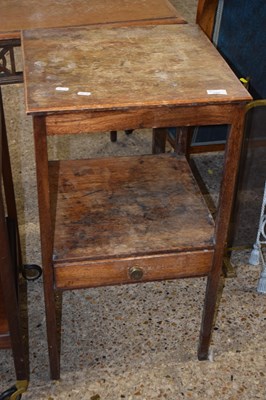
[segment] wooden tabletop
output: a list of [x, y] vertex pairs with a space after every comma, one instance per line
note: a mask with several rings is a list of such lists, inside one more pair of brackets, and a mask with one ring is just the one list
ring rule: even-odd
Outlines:
[[74, 110], [100, 110], [171, 105], [204, 104], [216, 104], [245, 101], [250, 100], [250, 96], [215, 48], [197, 26], [185, 25], [90, 29], [88, 27], [61, 29], [26, 31], [22, 35], [27, 113], [76, 111]]
[[27, 29], [47, 28], [88, 25], [106, 24], [123, 25], [137, 24], [184, 23], [184, 20], [168, 0], [7, 0], [0, 0], [0, 39], [20, 38], [20, 31]]

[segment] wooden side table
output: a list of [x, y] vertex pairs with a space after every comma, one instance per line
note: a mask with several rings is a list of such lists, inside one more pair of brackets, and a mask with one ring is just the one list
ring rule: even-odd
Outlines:
[[[241, 148], [244, 107], [250, 96], [209, 41], [197, 26], [181, 25], [103, 29], [76, 28], [28, 31], [23, 33], [23, 41], [26, 103], [27, 113], [33, 115], [37, 170], [38, 192], [48, 340], [52, 379], [59, 379], [60, 371], [56, 323], [55, 290], [62, 290], [187, 277], [208, 276], [198, 351], [198, 359], [207, 359], [223, 257], [226, 241]], [[150, 155], [82, 160], [48, 160], [47, 139], [48, 135], [80, 134], [84, 132], [99, 132], [122, 129], [150, 128], [159, 129], [170, 126], [197, 126], [209, 124], [226, 124], [230, 126], [217, 216], [214, 224], [185, 157], [176, 155]]]

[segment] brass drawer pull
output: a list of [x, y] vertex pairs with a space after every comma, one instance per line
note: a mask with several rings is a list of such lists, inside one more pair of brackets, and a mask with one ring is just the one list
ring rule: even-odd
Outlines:
[[138, 281], [142, 279], [144, 273], [143, 269], [137, 266], [134, 266], [129, 269], [129, 275], [132, 280]]

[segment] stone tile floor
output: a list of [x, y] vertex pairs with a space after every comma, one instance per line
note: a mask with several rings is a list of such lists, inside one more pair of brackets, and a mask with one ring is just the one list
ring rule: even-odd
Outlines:
[[[57, 382], [50, 381], [48, 365], [42, 285], [42, 279], [28, 283], [28, 303], [31, 384], [23, 399], [45, 400], [66, 399], [114, 400], [193, 399], [247, 400], [266, 399], [265, 380], [266, 349], [264, 345], [266, 337], [266, 297], [255, 292], [260, 271], [259, 267], [250, 267], [247, 262], [250, 251], [241, 250], [233, 253], [232, 259], [238, 276], [223, 281], [224, 288], [221, 299], [212, 341], [210, 361], [198, 362], [196, 354], [205, 284], [205, 279], [182, 280], [176, 281], [65, 292], [63, 298], [61, 372], [61, 380]], [[3, 88], [11, 155], [18, 206], [20, 227], [25, 262], [40, 263], [40, 250], [31, 118], [25, 116], [22, 85], [15, 85]], [[108, 135], [103, 134], [51, 140], [50, 153], [54, 156], [84, 156], [108, 154], [131, 154], [140, 152], [150, 152], [151, 135], [149, 131], [136, 131], [129, 137], [120, 131], [117, 143], [110, 143]], [[213, 196], [217, 198], [221, 168], [221, 154], [207, 155], [208, 160], [199, 158], [203, 172], [205, 171]], [[15, 382], [15, 374], [10, 350], [0, 350], [0, 393]], [[179, 1], [172, 1], [189, 21], [195, 18], [196, 0]], [[218, 173], [208, 174], [210, 168]]]

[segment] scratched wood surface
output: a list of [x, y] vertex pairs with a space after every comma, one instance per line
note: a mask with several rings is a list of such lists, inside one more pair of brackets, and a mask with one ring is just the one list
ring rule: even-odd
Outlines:
[[0, 0], [0, 38], [19, 38], [21, 30], [29, 29], [48, 28], [72, 26], [107, 24], [113, 23], [117, 25], [124, 24], [128, 25], [133, 24], [158, 24], [185, 23], [184, 19], [180, 16], [178, 12], [168, 0], [41, 0]]
[[50, 161], [50, 174], [53, 218], [55, 226], [54, 243], [54, 261], [64, 261], [131, 256], [177, 252], [213, 248], [213, 223], [206, 206], [195, 183], [184, 158], [170, 155], [148, 156], [124, 157], [72, 161]]
[[[86, 27], [61, 29], [27, 31], [23, 33], [24, 66], [26, 95], [26, 108], [28, 113], [41, 112], [53, 112], [81, 110], [119, 109], [123, 108], [171, 105], [206, 104], [218, 104], [251, 99], [246, 91], [214, 47], [197, 26], [181, 25], [116, 28], [90, 29]], [[221, 90], [225, 90], [224, 94], [208, 94], [207, 90]]]

